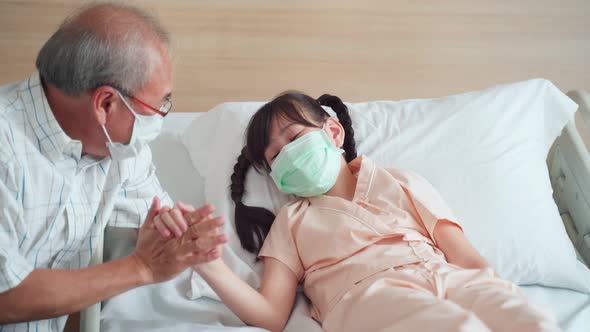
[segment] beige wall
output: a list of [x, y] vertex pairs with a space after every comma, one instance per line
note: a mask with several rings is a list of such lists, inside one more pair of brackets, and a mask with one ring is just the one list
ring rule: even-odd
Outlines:
[[[431, 1], [270, 1], [254, 0], [190, 1], [171, 0], [167, 1], [136, 1], [141, 5], [155, 11], [171, 31], [175, 42], [175, 111], [205, 111], [219, 102], [233, 100], [261, 100], [270, 98], [285, 89], [300, 89], [315, 95], [325, 92], [336, 94], [349, 101], [437, 96], [485, 87], [492, 84], [538, 77], [551, 78], [562, 90], [579, 89], [590, 90], [590, 0], [505, 0], [473, 1], [467, 0]], [[12, 1], [0, 0], [0, 84], [21, 79], [33, 70], [36, 53], [65, 15], [78, 5], [79, 1]]]

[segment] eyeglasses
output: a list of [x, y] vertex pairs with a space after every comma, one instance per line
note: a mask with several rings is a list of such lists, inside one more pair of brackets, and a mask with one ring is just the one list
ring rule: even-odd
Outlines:
[[133, 96], [129, 96], [129, 98], [142, 105], [157, 113], [163, 117], [165, 117], [170, 111], [172, 107], [172, 103], [171, 100], [167, 99], [166, 100], [160, 107], [161, 108], [157, 109], [144, 102], [137, 98]]

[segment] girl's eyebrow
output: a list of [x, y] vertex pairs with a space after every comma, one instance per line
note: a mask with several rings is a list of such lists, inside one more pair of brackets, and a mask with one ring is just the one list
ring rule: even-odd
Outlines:
[[273, 146], [273, 142], [275, 141], [276, 137], [281, 137], [279, 136], [291, 127], [298, 124], [299, 123], [293, 122], [290, 123], [279, 129], [279, 133], [273, 137], [274, 136], [269, 137], [270, 141], [269, 148]]

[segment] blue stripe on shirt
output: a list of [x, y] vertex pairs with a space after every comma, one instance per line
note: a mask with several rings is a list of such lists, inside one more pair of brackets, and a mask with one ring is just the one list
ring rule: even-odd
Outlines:
[[15, 142], [14, 135], [13, 131], [12, 126], [8, 126], [11, 136], [12, 145], [11, 143], [10, 145], [11, 149], [15, 158], [16, 158], [16, 151], [14, 149]]
[[[40, 129], [42, 130], [46, 137], [46, 138], [49, 137], [49, 136], [41, 124], [38, 117], [38, 113], [35, 102], [35, 98], [33, 96], [31, 87], [30, 83], [30, 79], [29, 77], [28, 83], [29, 95], [30, 93], [32, 105], [35, 113], [35, 118], [38, 124]], [[56, 148], [52, 140], [50, 139], [49, 139], [54, 149], [55, 151], [56, 149]], [[39, 143], [39, 148], [40, 146], [40, 141]]]
[[55, 216], [54, 220], [53, 220], [47, 233], [47, 235], [43, 244], [37, 248], [37, 251], [35, 257], [34, 267], [37, 268], [39, 252], [40, 252], [41, 248], [45, 246], [49, 239], [55, 224], [59, 219], [62, 205], [62, 198], [63, 192], [65, 185], [65, 177], [62, 177], [63, 181], [62, 186], [60, 193], [59, 203], [57, 211], [58, 211]]
[[26, 232], [23, 237], [20, 243], [19, 244], [19, 248], [20, 250], [22, 246], [28, 235], [28, 232]]
[[76, 224], [78, 223], [76, 210], [74, 206], [72, 198], [69, 198], [69, 203], [72, 209], [72, 219], [70, 225], [73, 225], [73, 232], [74, 234], [68, 242], [68, 238], [70, 237], [66, 237], [66, 241], [67, 249], [64, 248], [62, 251], [62, 254], [60, 258], [55, 260], [58, 262], [63, 261], [63, 260], [66, 255], [66, 253], [71, 252], [71, 249], [74, 244], [77, 237], [77, 228]]
[[24, 209], [24, 205], [25, 189], [25, 182], [26, 184], [25, 178], [25, 174], [23, 170], [22, 180], [22, 184], [21, 197], [21, 202]]
[[101, 163], [98, 164], [104, 175], [106, 175], [106, 172]]

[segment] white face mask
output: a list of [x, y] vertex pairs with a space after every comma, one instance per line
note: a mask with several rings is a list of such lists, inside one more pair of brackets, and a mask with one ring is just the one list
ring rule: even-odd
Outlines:
[[129, 144], [124, 144], [112, 141], [104, 125], [102, 127], [108, 141], [106, 145], [113, 160], [121, 160], [138, 156], [142, 148], [152, 141], [157, 138], [161, 131], [163, 122], [163, 118], [161, 115], [157, 114], [149, 116], [138, 114], [133, 110], [121, 93], [117, 91], [121, 99], [130, 112], [134, 115], [135, 119], [132, 131], [132, 135]]

